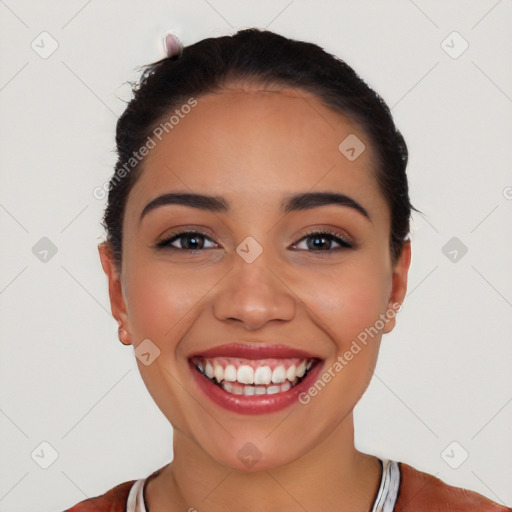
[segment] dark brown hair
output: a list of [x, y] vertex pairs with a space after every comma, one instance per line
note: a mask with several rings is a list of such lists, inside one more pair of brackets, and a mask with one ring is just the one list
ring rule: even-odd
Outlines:
[[[220, 89], [231, 82], [242, 80], [302, 89], [314, 94], [329, 107], [359, 124], [369, 138], [376, 157], [376, 178], [391, 212], [390, 252], [393, 263], [398, 259], [409, 230], [410, 210], [417, 210], [410, 204], [406, 171], [408, 156], [406, 143], [394, 124], [389, 108], [380, 96], [367, 85], [347, 63], [312, 43], [294, 40], [269, 31], [252, 28], [239, 31], [233, 35], [204, 39], [185, 48], [180, 56], [165, 58], [143, 67], [139, 83], [132, 84], [133, 96], [117, 123], [116, 142], [118, 159], [113, 176], [109, 184], [108, 201], [102, 224], [107, 234], [107, 241], [112, 248], [115, 264], [120, 272], [122, 259], [122, 225], [128, 195], [140, 175], [142, 160], [133, 159], [155, 128], [176, 109], [189, 100]], [[133, 167], [126, 172], [128, 162]]]

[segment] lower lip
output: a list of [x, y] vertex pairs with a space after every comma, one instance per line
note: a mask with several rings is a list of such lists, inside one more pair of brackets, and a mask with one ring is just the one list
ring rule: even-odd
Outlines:
[[289, 406], [298, 401], [298, 396], [309, 388], [316, 379], [320, 372], [323, 366], [323, 362], [319, 361], [308, 373], [304, 379], [298, 384], [287, 391], [266, 395], [239, 395], [226, 392], [219, 386], [211, 381], [199, 372], [193, 363], [189, 360], [189, 365], [191, 369], [193, 377], [198, 386], [205, 394], [209, 398], [217, 404], [226, 409], [237, 413], [250, 415], [270, 413], [279, 411]]

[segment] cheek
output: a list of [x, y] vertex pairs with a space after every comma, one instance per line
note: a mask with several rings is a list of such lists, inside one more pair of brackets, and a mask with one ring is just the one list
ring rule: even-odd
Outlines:
[[205, 293], [211, 287], [205, 281], [205, 275], [200, 280], [198, 273], [190, 272], [182, 269], [178, 272], [171, 269], [169, 265], [155, 263], [151, 265], [142, 265], [130, 275], [130, 280], [127, 284], [129, 317], [131, 328], [137, 335], [158, 340], [179, 338], [180, 325], [187, 314], [193, 314], [194, 306], [198, 304]]
[[192, 405], [188, 394], [181, 383], [185, 381], [185, 370], [177, 364], [177, 351], [179, 343], [194, 320], [194, 309], [207, 291], [205, 279], [199, 280], [192, 272], [172, 270], [169, 264], [161, 264], [153, 262], [130, 267], [129, 280], [126, 284], [128, 300], [128, 311], [131, 331], [135, 348], [143, 339], [149, 339], [158, 347], [159, 353], [152, 363], [146, 365], [137, 358], [137, 366], [147, 389], [154, 401], [175, 428], [191, 429], [186, 425]]
[[376, 324], [380, 314], [385, 312], [389, 290], [389, 279], [384, 269], [379, 268], [378, 264], [370, 265], [357, 264], [338, 268], [322, 278], [312, 279], [307, 288], [308, 306], [324, 324], [325, 328], [338, 343], [344, 346], [348, 344], [366, 329]]

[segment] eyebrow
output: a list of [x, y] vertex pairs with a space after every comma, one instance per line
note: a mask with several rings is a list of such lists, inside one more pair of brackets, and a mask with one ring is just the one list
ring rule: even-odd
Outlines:
[[[310, 192], [297, 194], [286, 197], [281, 204], [281, 211], [284, 215], [294, 211], [306, 210], [327, 205], [337, 205], [351, 208], [361, 214], [371, 222], [371, 219], [366, 209], [356, 201], [347, 195], [328, 191], [329, 192]], [[139, 222], [151, 211], [163, 206], [174, 204], [181, 205], [208, 211], [220, 213], [229, 213], [230, 209], [229, 203], [225, 198], [218, 196], [214, 196], [192, 193], [181, 193], [180, 192], [163, 194], [152, 200], [145, 206], [140, 215]]]

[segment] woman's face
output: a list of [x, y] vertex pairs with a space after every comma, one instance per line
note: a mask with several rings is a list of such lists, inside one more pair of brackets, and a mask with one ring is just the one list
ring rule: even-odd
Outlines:
[[[389, 252], [390, 212], [376, 182], [371, 144], [362, 130], [306, 92], [291, 89], [281, 90], [239, 85], [202, 97], [148, 153], [141, 176], [128, 196], [123, 227], [123, 265], [119, 280], [105, 246], [99, 246], [103, 266], [109, 277], [112, 312], [123, 324], [122, 342], [134, 345], [140, 373], [153, 399], [175, 429], [175, 439], [185, 439], [197, 455], [245, 471], [252, 470], [247, 456], [259, 459], [254, 469], [264, 469], [288, 463], [309, 452], [335, 431], [350, 433], [351, 411], [369, 384], [377, 358], [381, 335], [394, 327], [394, 315], [386, 315], [394, 303], [401, 303], [405, 293], [410, 254], [409, 243], [394, 267]], [[191, 358], [226, 343], [265, 349], [279, 344], [285, 352], [241, 354], [228, 347], [221, 357], [197, 358], [206, 372], [230, 365], [236, 368], [218, 374], [219, 380], [235, 378], [249, 383], [258, 374], [259, 390], [246, 391], [244, 384], [228, 382], [227, 391], [200, 373], [192, 363]], [[196, 202], [196, 206], [162, 202], [142, 214], [147, 204], [166, 193], [196, 194], [221, 198], [227, 209], [206, 209], [207, 201]], [[281, 209], [295, 194], [338, 193], [353, 201], [325, 202], [305, 199], [293, 202], [286, 212]], [[317, 360], [300, 384], [284, 392], [290, 380], [297, 382], [297, 370], [305, 357]], [[292, 358], [287, 349], [304, 351]], [[317, 382], [317, 393], [306, 393]], [[194, 233], [176, 237], [178, 230]], [[328, 230], [332, 235], [312, 234]], [[156, 246], [167, 238], [167, 245]]]

